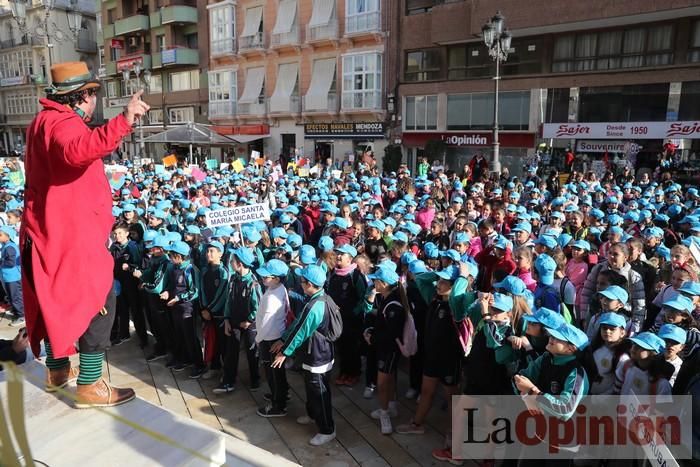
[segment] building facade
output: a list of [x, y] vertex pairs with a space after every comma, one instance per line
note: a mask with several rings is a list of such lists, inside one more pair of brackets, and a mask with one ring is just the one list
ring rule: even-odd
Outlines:
[[[97, 71], [95, 6], [93, 2], [81, 2], [77, 5], [82, 14], [82, 27], [76, 36], [70, 28], [66, 11], [73, 7], [68, 0], [55, 0], [48, 12], [48, 29], [44, 25], [46, 14], [46, 2], [42, 0], [32, 0], [27, 3], [25, 23], [27, 28], [23, 31], [15, 19], [7, 2], [0, 2], [0, 152], [7, 154], [14, 152], [23, 153], [27, 127], [39, 109], [38, 100], [45, 95], [44, 89], [50, 84], [50, 64], [68, 61], [85, 61], [93, 71]], [[99, 113], [95, 116], [100, 119]]]
[[[478, 152], [491, 155], [494, 106], [494, 64], [481, 37], [481, 27], [500, 9], [513, 36], [508, 58], [501, 68], [499, 115], [501, 162], [512, 171], [519, 172], [527, 155], [542, 141], [556, 148], [571, 147], [594, 160], [607, 153], [628, 151], [631, 145], [637, 148], [638, 166], [653, 166], [668, 133], [651, 132], [653, 122], [667, 129], [673, 121], [700, 121], [700, 0], [681, 0], [667, 3], [648, 0], [617, 2], [598, 0], [582, 2], [534, 0], [528, 3], [511, 0], [491, 1], [402, 0], [396, 33], [401, 66], [399, 90], [400, 120], [398, 126], [404, 151], [412, 165], [418, 157], [426, 155], [425, 146], [431, 140], [443, 141], [447, 146], [443, 161], [448, 167], [459, 170]], [[549, 130], [570, 123], [602, 123], [604, 127], [627, 126], [625, 131], [593, 132], [576, 134]], [[691, 155], [700, 148], [696, 133], [688, 132], [672, 139]], [[636, 131], [630, 128], [628, 122], [637, 122]]]
[[[206, 6], [201, 2], [190, 0], [108, 0], [101, 3], [100, 19], [102, 26], [101, 34], [98, 38], [102, 63], [101, 72], [105, 90], [104, 106], [106, 118], [110, 118], [120, 113], [132, 94], [141, 87], [147, 90], [143, 98], [151, 107], [141, 129], [145, 137], [188, 122], [207, 123], [207, 77], [206, 68], [209, 52]], [[130, 141], [123, 144], [123, 155], [131, 158], [138, 157], [161, 158], [165, 151], [162, 144], [139, 145], [140, 131]]]
[[236, 156], [248, 157], [254, 150], [275, 159], [280, 153], [302, 155], [311, 158], [331, 158], [339, 162], [350, 159], [368, 148], [380, 155], [386, 145], [386, 91], [391, 80], [387, 75], [387, 33], [389, 26], [388, 0], [225, 0], [207, 4], [209, 27], [210, 55], [208, 80], [209, 94], [208, 117], [220, 133], [229, 135], [238, 142], [234, 150]]

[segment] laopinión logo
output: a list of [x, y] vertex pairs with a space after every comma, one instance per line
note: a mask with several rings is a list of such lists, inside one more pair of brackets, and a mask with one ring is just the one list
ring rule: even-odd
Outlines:
[[546, 459], [550, 458], [605, 459], [653, 459], [655, 464], [676, 465], [675, 459], [691, 459], [692, 431], [692, 398], [688, 396], [586, 396], [577, 404], [564, 396], [535, 396], [454, 396], [452, 414], [452, 456], [459, 459]]

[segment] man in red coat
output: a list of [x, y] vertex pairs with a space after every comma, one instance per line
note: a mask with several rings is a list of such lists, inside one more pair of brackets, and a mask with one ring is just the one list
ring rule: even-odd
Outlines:
[[[84, 62], [70, 62], [54, 65], [51, 69], [53, 85], [46, 90], [48, 98], [39, 100], [43, 108], [34, 119], [27, 131], [25, 209], [20, 235], [23, 260], [23, 285], [27, 328], [34, 353], [38, 354], [40, 342], [45, 339], [47, 354], [47, 390], [51, 391], [66, 385], [70, 379], [78, 377], [77, 407], [110, 406], [134, 399], [134, 390], [112, 388], [102, 378], [102, 363], [114, 317], [113, 260], [106, 246], [113, 221], [111, 191], [101, 159], [116, 149], [123, 138], [131, 133], [134, 122], [147, 112], [149, 106], [140, 100], [141, 91], [134, 95], [123, 113], [101, 127], [92, 129], [87, 126], [95, 109], [100, 84], [94, 80]], [[74, 353], [77, 340], [80, 353], [80, 371], [71, 368], [68, 356]]]

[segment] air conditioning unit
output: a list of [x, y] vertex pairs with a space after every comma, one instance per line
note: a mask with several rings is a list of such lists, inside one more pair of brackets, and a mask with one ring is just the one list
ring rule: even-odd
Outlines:
[[133, 36], [129, 38], [128, 43], [129, 47], [138, 47], [139, 45], [139, 39], [137, 36]]

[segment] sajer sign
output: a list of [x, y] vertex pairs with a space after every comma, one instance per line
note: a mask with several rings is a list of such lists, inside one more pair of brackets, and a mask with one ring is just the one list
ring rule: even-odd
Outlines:
[[264, 203], [230, 207], [209, 211], [206, 215], [206, 224], [210, 227], [216, 227], [240, 224], [262, 220], [270, 220], [269, 206]]
[[543, 124], [542, 131], [542, 138], [565, 139], [686, 139], [700, 139], [700, 121], [678, 121], [676, 122], [607, 122], [585, 123], [553, 123]]
[[329, 137], [332, 138], [350, 138], [361, 137], [384, 138], [386, 129], [384, 122], [338, 122], [336, 123], [308, 123], [304, 124], [304, 132], [306, 137], [315, 138]]

